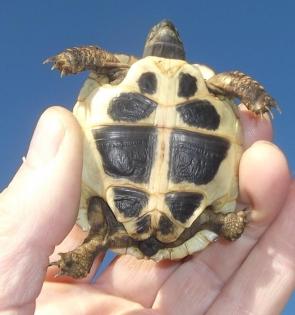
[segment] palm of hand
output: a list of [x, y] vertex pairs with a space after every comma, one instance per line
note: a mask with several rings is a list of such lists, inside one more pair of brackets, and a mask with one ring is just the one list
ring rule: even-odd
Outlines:
[[[63, 278], [54, 278], [55, 270], [49, 270], [40, 295], [37, 301], [36, 314], [220, 314], [277, 314], [282, 309], [294, 287], [295, 274], [294, 269], [294, 231], [291, 221], [295, 219], [295, 213], [292, 208], [295, 201], [295, 193], [285, 158], [276, 147], [267, 142], [258, 142], [250, 147], [253, 142], [259, 139], [270, 140], [271, 136], [270, 123], [266, 120], [258, 122], [244, 113], [241, 118], [246, 126], [245, 143], [249, 148], [242, 157], [240, 168], [240, 182], [241, 200], [253, 206], [251, 221], [242, 237], [236, 242], [230, 243], [218, 241], [202, 252], [180, 262], [163, 262], [157, 264], [151, 261], [142, 261], [130, 256], [119, 257], [108, 267], [94, 284], [89, 284], [89, 278], [79, 281]], [[35, 150], [41, 144], [34, 138], [28, 157], [10, 186], [1, 195], [1, 218], [4, 228], [0, 230], [0, 243], [2, 250], [0, 262], [0, 287], [8, 288], [0, 295], [0, 310], [15, 311], [15, 314], [29, 314], [33, 311], [35, 300], [41, 288], [48, 261], [48, 257], [55, 245], [61, 241], [73, 226], [75, 218], [73, 211], [76, 207], [79, 197], [79, 180], [81, 172], [81, 140], [78, 128], [70, 113], [60, 109], [51, 109], [45, 115], [48, 124], [59, 119], [66, 130], [61, 133], [57, 126], [54, 130], [54, 140], [62, 134], [63, 140], [59, 142], [53, 160], [47, 161], [39, 163], [45, 148]], [[81, 241], [81, 232], [75, 227], [56, 251], [65, 251], [74, 246]], [[44, 133], [48, 126], [38, 129], [38, 136], [44, 140]], [[17, 228], [16, 219], [23, 223], [21, 228]], [[6, 237], [15, 233], [13, 241]], [[59, 217], [59, 224], [55, 225], [57, 213]], [[96, 262], [97, 267], [103, 257], [99, 257]], [[16, 263], [21, 254], [21, 263]], [[46, 121], [41, 119], [40, 125]]]

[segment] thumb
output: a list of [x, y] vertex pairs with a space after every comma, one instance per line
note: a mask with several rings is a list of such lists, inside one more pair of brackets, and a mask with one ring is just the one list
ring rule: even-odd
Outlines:
[[82, 159], [82, 144], [80, 128], [70, 111], [57, 107], [51, 107], [41, 116], [33, 136], [27, 156], [11, 183], [0, 195], [0, 310], [12, 314], [32, 314], [35, 306], [35, 300], [40, 291], [47, 268], [49, 255], [53, 252], [55, 245], [61, 242], [74, 224], [80, 196], [80, 190]]

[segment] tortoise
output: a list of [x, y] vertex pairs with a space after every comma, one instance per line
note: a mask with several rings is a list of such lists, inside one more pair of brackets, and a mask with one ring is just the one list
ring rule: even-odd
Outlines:
[[239, 160], [242, 153], [242, 132], [237, 107], [232, 99], [238, 98], [252, 112], [257, 115], [268, 113], [278, 105], [258, 82], [242, 72], [234, 71], [217, 74], [207, 66], [187, 63], [183, 45], [178, 32], [172, 22], [164, 20], [151, 28], [146, 40], [142, 58], [121, 54], [114, 54], [95, 46], [73, 47], [47, 59], [44, 63], [50, 63], [64, 75], [75, 74], [89, 69], [90, 73], [81, 90], [73, 112], [80, 123], [84, 136], [84, 155], [80, 209], [77, 220], [78, 225], [89, 232], [83, 243], [72, 251], [60, 254], [60, 260], [50, 263], [59, 267], [59, 273], [80, 279], [88, 274], [95, 258], [98, 254], [110, 249], [119, 254], [130, 254], [139, 258], [152, 259], [156, 261], [181, 259], [203, 249], [220, 236], [229, 240], [235, 240], [241, 236], [247, 223], [247, 210], [237, 210]]

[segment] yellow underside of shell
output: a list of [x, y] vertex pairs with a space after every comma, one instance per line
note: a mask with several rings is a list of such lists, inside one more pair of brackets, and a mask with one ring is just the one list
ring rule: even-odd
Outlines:
[[[233, 107], [230, 103], [224, 101], [209, 93], [204, 80], [210, 78], [214, 73], [210, 68], [200, 65], [190, 65], [182, 61], [175, 61], [171, 60], [167, 63], [159, 58], [147, 57], [133, 65], [124, 81], [119, 85], [114, 87], [107, 84], [105, 77], [91, 74], [81, 90], [74, 112], [80, 123], [85, 134], [83, 176], [82, 195], [77, 223], [85, 230], [90, 230], [87, 215], [87, 201], [91, 196], [98, 195], [107, 201], [107, 191], [114, 186], [129, 186], [134, 184], [123, 180], [111, 178], [103, 172], [101, 160], [92, 139], [91, 127], [114, 124], [110, 119], [107, 111], [110, 100], [125, 91], [131, 91], [138, 92], [135, 83], [144, 69], [153, 69], [158, 76], [158, 80], [166, 90], [171, 91], [167, 95], [159, 93], [151, 96], [159, 105], [156, 111], [149, 117], [139, 122], [138, 125], [147, 126], [153, 126], [160, 128], [158, 146], [161, 146], [161, 137], [165, 139], [165, 133], [169, 135], [171, 128], [178, 128], [186, 130], [192, 129], [183, 123], [175, 114], [175, 105], [186, 101], [176, 96], [175, 88], [169, 85], [171, 77], [176, 76], [179, 71], [191, 73], [198, 78], [199, 90], [194, 97], [210, 100], [214, 105], [221, 118], [219, 129], [213, 132], [203, 128], [198, 131], [204, 134], [213, 134], [228, 139], [232, 144], [226, 159], [222, 163], [213, 181], [196, 189], [195, 185], [187, 183], [174, 184], [166, 180], [165, 176], [159, 176], [158, 162], [153, 167], [151, 178], [153, 178], [153, 186], [144, 184], [136, 184], [136, 188], [146, 190], [151, 194], [150, 203], [147, 207], [146, 213], [159, 206], [159, 201], [153, 209], [151, 205], [156, 196], [159, 200], [158, 187], [165, 187], [164, 191], [199, 191], [204, 194], [204, 200], [201, 206], [186, 223], [186, 225], [179, 226], [176, 237], [180, 235], [184, 228], [188, 228], [192, 223], [208, 205], [213, 206], [216, 212], [231, 212], [235, 210], [236, 200], [238, 192], [238, 168], [239, 158], [242, 150], [240, 139], [240, 125]], [[153, 257], [145, 257], [140, 250], [134, 247], [111, 249], [119, 254], [130, 254], [140, 258], [150, 258], [156, 261], [164, 259], [180, 259], [203, 249], [218, 236], [209, 230], [202, 230], [181, 245], [159, 250]], [[123, 223], [127, 231], [134, 230], [132, 222], [127, 222], [114, 210], [115, 215], [119, 222]], [[156, 149], [157, 155], [155, 160], [160, 162], [160, 150]], [[169, 215], [167, 209], [162, 209], [165, 214]]]

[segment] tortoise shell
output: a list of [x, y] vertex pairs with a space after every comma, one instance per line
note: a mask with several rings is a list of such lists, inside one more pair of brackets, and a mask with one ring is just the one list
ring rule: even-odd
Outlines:
[[[183, 60], [169, 59], [152, 56], [147, 56], [132, 65], [123, 81], [117, 85], [105, 84], [105, 77], [92, 73], [81, 90], [74, 112], [85, 132], [83, 183], [83, 192], [78, 222], [85, 230], [89, 229], [87, 210], [87, 202], [91, 196], [98, 196], [105, 200], [117, 221], [132, 239], [143, 241], [139, 249], [136, 244], [125, 248], [113, 246], [114, 251], [120, 253], [131, 253], [139, 258], [148, 257], [155, 260], [181, 258], [203, 248], [218, 235], [214, 232], [207, 229], [196, 232], [192, 225], [204, 210], [210, 208], [215, 212], [225, 213], [235, 211], [238, 192], [238, 164], [241, 153], [241, 136], [240, 123], [233, 105], [225, 99], [220, 99], [208, 91], [204, 77], [212, 76], [213, 71], [204, 67], [190, 64]], [[152, 239], [166, 245], [156, 249]]]

